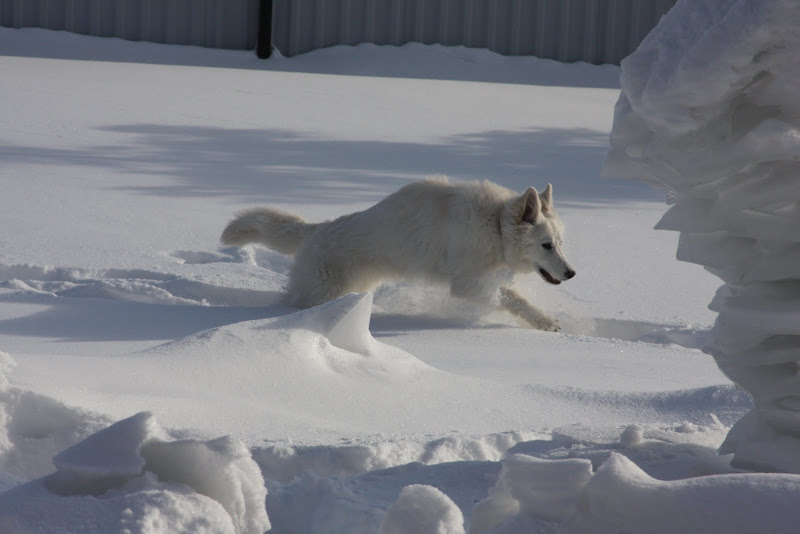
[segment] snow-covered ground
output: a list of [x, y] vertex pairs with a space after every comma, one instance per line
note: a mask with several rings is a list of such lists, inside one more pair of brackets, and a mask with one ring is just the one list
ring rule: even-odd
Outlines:
[[[663, 194], [642, 183], [600, 176], [619, 87], [619, 68], [499, 56], [486, 51], [428, 46], [333, 48], [288, 59], [257, 60], [252, 53], [135, 43], [37, 30], [0, 29], [0, 457], [0, 532], [262, 532], [291, 533], [532, 532], [570, 528], [613, 532], [620, 513], [639, 526], [671, 528], [699, 517], [691, 494], [712, 504], [702, 523], [749, 529], [748, 506], [717, 518], [729, 498], [755, 488], [751, 506], [771, 509], [778, 528], [798, 519], [794, 504], [800, 482], [792, 475], [730, 475], [729, 458], [715, 455], [730, 426], [751, 407], [750, 397], [733, 386], [700, 349], [715, 318], [707, 308], [720, 282], [698, 266], [675, 261], [677, 234], [652, 230], [666, 209]], [[264, 248], [218, 249], [219, 233], [236, 210], [271, 203], [316, 221], [363, 209], [399, 187], [432, 174], [448, 174], [451, 180], [488, 179], [520, 191], [553, 183], [556, 208], [566, 224], [566, 252], [578, 275], [566, 284], [547, 287], [537, 276], [519, 277], [516, 287], [560, 320], [561, 334], [526, 330], [501, 313], [483, 317], [440, 289], [401, 283], [297, 313], [280, 302], [291, 260]], [[579, 490], [593, 498], [593, 514], [574, 515]], [[659, 508], [657, 503], [678, 502], [685, 514]]]

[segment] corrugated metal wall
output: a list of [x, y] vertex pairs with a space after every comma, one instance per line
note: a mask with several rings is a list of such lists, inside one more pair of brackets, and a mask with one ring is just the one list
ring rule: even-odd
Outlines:
[[141, 40], [161, 43], [193, 45], [218, 48], [243, 49], [255, 49], [257, 36], [258, 0], [0, 0], [0, 26], [15, 27], [36, 27], [104, 37], [117, 37], [130, 40]]
[[[506, 55], [533, 55], [567, 62], [618, 63], [633, 50], [676, 0], [274, 0], [272, 43], [287, 57], [319, 48], [342, 44], [353, 45], [365, 42], [396, 45], [414, 42], [486, 48]], [[0, 0], [0, 25], [15, 27], [33, 26], [91, 35], [222, 48], [254, 49], [258, 36], [258, 0]]]
[[340, 44], [352, 45], [365, 42], [396, 45], [414, 42], [486, 48], [507, 55], [531, 55], [568, 62], [618, 63], [633, 50], [677, 0], [299, 0], [285, 1], [277, 0], [274, 15], [273, 43], [287, 57], [318, 48]]

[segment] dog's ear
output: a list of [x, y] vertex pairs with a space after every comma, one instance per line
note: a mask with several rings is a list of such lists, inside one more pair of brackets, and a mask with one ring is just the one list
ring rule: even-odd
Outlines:
[[520, 215], [521, 221], [533, 224], [541, 211], [542, 205], [539, 195], [535, 188], [529, 187], [521, 197], [520, 206]]
[[542, 207], [542, 212], [547, 214], [554, 212], [553, 204], [552, 191], [552, 184], [548, 184], [544, 190], [540, 195], [540, 199]]

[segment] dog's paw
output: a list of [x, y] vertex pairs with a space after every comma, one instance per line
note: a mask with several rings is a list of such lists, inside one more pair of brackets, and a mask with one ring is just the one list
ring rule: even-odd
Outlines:
[[553, 321], [552, 324], [549, 325], [541, 329], [548, 332], [559, 332], [562, 330], [561, 329], [557, 322]]
[[560, 326], [558, 325], [557, 321], [549, 319], [527, 320], [520, 318], [519, 322], [521, 326], [528, 328], [533, 329], [549, 332], [560, 332], [561, 330]]

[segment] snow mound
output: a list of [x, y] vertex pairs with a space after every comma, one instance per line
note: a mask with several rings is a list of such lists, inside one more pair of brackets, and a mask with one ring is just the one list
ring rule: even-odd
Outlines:
[[126, 532], [203, 532], [249, 534], [260, 534], [271, 528], [265, 508], [266, 489], [259, 468], [241, 442], [226, 437], [210, 441], [184, 440], [172, 442], [150, 413], [139, 413], [96, 433], [58, 454], [54, 459], [57, 470], [53, 474], [16, 487], [0, 495], [0, 526], [12, 526], [14, 532], [81, 532], [85, 533]]
[[361, 294], [353, 293], [316, 307], [310, 311], [306, 310], [297, 313], [289, 319], [276, 321], [276, 326], [303, 327], [311, 331], [324, 335], [332, 345], [351, 352], [366, 355], [375, 354], [375, 341], [369, 331], [369, 324], [372, 310], [373, 294], [369, 292]]
[[699, 2], [679, 1], [632, 55], [622, 62], [621, 93], [616, 109], [606, 173], [641, 179], [666, 189], [674, 204], [656, 228], [681, 231], [677, 258], [702, 265], [725, 282], [709, 307], [719, 314], [704, 350], [714, 356], [722, 372], [753, 396], [755, 410], [732, 429], [720, 452], [734, 452], [735, 467], [800, 472], [800, 438], [800, 381], [797, 374], [797, 351], [800, 346], [800, 234], [797, 230], [800, 219], [798, 174], [800, 170], [800, 103], [795, 95], [800, 78], [796, 52], [800, 46], [800, 4], [792, 0], [722, 0]]
[[388, 509], [380, 526], [379, 534], [464, 534], [462, 513], [449, 497], [436, 488], [428, 485], [417, 484], [404, 487], [396, 502]]
[[9, 384], [7, 374], [12, 372], [17, 363], [6, 353], [0, 351], [0, 491], [16, 485], [20, 479], [26, 480], [50, 473], [54, 470], [53, 455], [70, 446], [110, 423], [107, 418], [68, 406], [51, 398]]
[[470, 533], [490, 532], [497, 534], [521, 532], [543, 520], [550, 522], [557, 532], [594, 533], [644, 532], [671, 534], [677, 532], [779, 532], [800, 520], [796, 500], [800, 487], [800, 475], [736, 474], [715, 475], [672, 481], [662, 481], [651, 477], [625, 456], [613, 453], [593, 474], [591, 461], [582, 459], [543, 460], [515, 453], [503, 462], [501, 474], [488, 499], [479, 503], [473, 512]]

